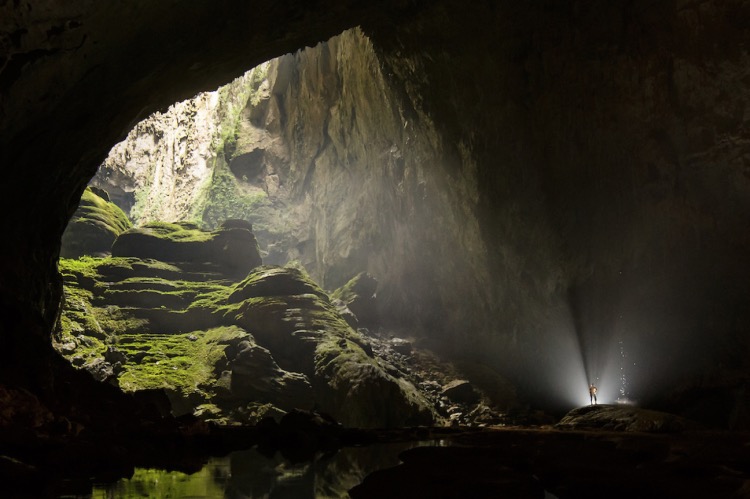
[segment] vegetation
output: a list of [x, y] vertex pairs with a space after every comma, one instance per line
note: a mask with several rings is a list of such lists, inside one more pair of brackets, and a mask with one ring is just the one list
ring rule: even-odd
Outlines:
[[130, 221], [120, 208], [105, 199], [106, 193], [102, 191], [86, 188], [80, 200], [78, 208], [71, 219], [62, 238], [61, 255], [65, 257], [76, 257], [86, 254], [103, 254], [108, 252], [113, 242], [119, 234], [131, 227]]
[[200, 199], [195, 205], [193, 217], [200, 217], [204, 226], [210, 228], [216, 228], [223, 220], [233, 219], [253, 220], [252, 214], [261, 207], [268, 205], [269, 201], [266, 193], [262, 191], [245, 192], [230, 170], [223, 157], [218, 157], [214, 167], [212, 179]]
[[72, 221], [89, 222], [104, 226], [111, 230], [116, 235], [131, 227], [132, 225], [126, 214], [115, 204], [104, 199], [93, 192], [91, 188], [87, 187], [82, 195], [77, 214], [73, 217]]
[[178, 391], [185, 397], [196, 394], [208, 400], [213, 394], [212, 390], [217, 381], [215, 371], [217, 362], [225, 358], [224, 350], [230, 342], [250, 336], [243, 330], [234, 326], [213, 328], [207, 331], [195, 331], [188, 334], [131, 334], [119, 336], [117, 343], [118, 349], [131, 358], [138, 359], [138, 362], [129, 362], [124, 365], [124, 372], [118, 377], [121, 388], [127, 391], [162, 388]]
[[175, 242], [205, 242], [211, 240], [214, 235], [210, 232], [200, 230], [195, 224], [188, 222], [167, 223], [163, 222], [150, 222], [137, 229], [132, 229], [148, 234], [152, 234], [164, 240]]
[[[190, 272], [160, 261], [134, 258], [82, 258], [76, 260], [60, 259], [59, 267], [64, 280], [65, 304], [55, 338], [55, 347], [75, 365], [91, 372], [100, 379], [117, 382], [124, 391], [164, 389], [182, 399], [202, 418], [220, 422], [255, 420], [272, 410], [274, 402], [254, 393], [250, 382], [234, 384], [234, 376], [258, 375], [260, 385], [283, 387], [288, 376], [311, 381], [317, 398], [324, 410], [336, 412], [338, 407], [348, 408], [335, 416], [347, 421], [373, 426], [393, 419], [384, 409], [372, 416], [371, 406], [383, 389], [389, 399], [400, 400], [406, 415], [413, 407], [422, 407], [411, 386], [401, 385], [382, 370], [365, 340], [337, 313], [328, 296], [301, 268], [262, 266], [253, 270], [239, 283], [209, 269], [211, 264], [193, 264]], [[198, 230], [190, 225], [157, 223], [144, 229], [188, 241]], [[248, 354], [253, 343], [269, 351], [272, 358], [267, 365]]]

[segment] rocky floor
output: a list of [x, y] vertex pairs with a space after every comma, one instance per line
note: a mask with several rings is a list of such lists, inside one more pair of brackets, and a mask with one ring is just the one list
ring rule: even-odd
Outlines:
[[[407, 380], [417, 388], [431, 404], [438, 416], [436, 424], [457, 427], [477, 427], [500, 426], [527, 423], [532, 416], [520, 404], [510, 383], [489, 368], [478, 369], [476, 365], [471, 370], [465, 366], [448, 361], [432, 351], [418, 346], [418, 342], [407, 338], [403, 331], [397, 332], [384, 329], [375, 331], [360, 328], [361, 333], [371, 345], [373, 353], [384, 370], [395, 377]], [[535, 415], [538, 422], [552, 422], [543, 415]]]

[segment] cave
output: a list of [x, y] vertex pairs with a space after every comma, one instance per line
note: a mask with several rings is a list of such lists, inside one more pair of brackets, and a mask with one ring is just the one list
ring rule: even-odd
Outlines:
[[[60, 270], [60, 259], [80, 256], [65, 228], [94, 193], [144, 221], [180, 222], [157, 230], [204, 241], [198, 263], [220, 254], [222, 272], [239, 282], [221, 306], [240, 306], [270, 283], [296, 290], [273, 314], [318, 307], [307, 315], [342, 337], [330, 345], [374, 360], [373, 348], [336, 314], [329, 316], [329, 292], [377, 280], [377, 311], [383, 330], [409, 339], [383, 338], [394, 349], [425, 348], [463, 367], [474, 384], [496, 375], [516, 403], [506, 406], [509, 430], [436, 425], [393, 401], [398, 380], [373, 387], [369, 410], [354, 408], [337, 392], [321, 398], [343, 428], [314, 413], [316, 442], [325, 448], [333, 431], [344, 468], [358, 446], [391, 438], [435, 443], [405, 451], [399, 461], [350, 486], [352, 497], [496, 497], [635, 497], [730, 497], [746, 490], [750, 316], [750, 143], [746, 140], [750, 106], [750, 6], [741, 0], [655, 3], [619, 0], [596, 6], [573, 0], [554, 2], [380, 0], [368, 2], [194, 2], [60, 3], [8, 0], [0, 3], [0, 129], [5, 245], [0, 265], [0, 472], [13, 496], [58, 496], [91, 492], [92, 479], [109, 482], [147, 468], [197, 471], [212, 456], [274, 442], [280, 430], [269, 423], [214, 426], [191, 416], [189, 402], [156, 390], [124, 391], [71, 364], [52, 343], [66, 310], [64, 296], [73, 271]], [[267, 95], [237, 114], [237, 124], [215, 150], [250, 204], [259, 201], [279, 219], [294, 211], [299, 230], [282, 233], [276, 226], [229, 209], [199, 212], [210, 236], [176, 215], [205, 206], [155, 189], [153, 200], [142, 196], [108, 160], [112, 148], [136, 130], [154, 143], [166, 138], [145, 121], [150, 115], [244, 78], [252, 85], [267, 82]], [[279, 354], [273, 364], [290, 388], [284, 406], [311, 409], [309, 382], [317, 363], [296, 374], [297, 357]], [[112, 245], [112, 256], [169, 260], [180, 252], [136, 237]], [[272, 322], [254, 333], [264, 348], [237, 347], [235, 353], [264, 359], [278, 339]], [[285, 458], [305, 462], [307, 445], [286, 439]], [[205, 315], [196, 314], [182, 324], [161, 325], [187, 337]], [[264, 465], [255, 454], [243, 461], [249, 475]], [[601, 407], [592, 406], [587, 385], [596, 383]], [[250, 264], [244, 254], [258, 239], [259, 254]], [[258, 323], [266, 318], [249, 307], [240, 311]], [[170, 137], [174, 158], [186, 139]], [[350, 305], [363, 326], [374, 320]], [[265, 275], [251, 279], [262, 255]], [[300, 475], [326, 475], [315, 464]], [[263, 79], [245, 72], [265, 67]]]

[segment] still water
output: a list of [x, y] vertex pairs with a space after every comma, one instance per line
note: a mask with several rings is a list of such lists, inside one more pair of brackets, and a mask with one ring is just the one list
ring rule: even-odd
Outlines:
[[223, 457], [213, 458], [198, 472], [191, 474], [150, 469], [137, 469], [131, 478], [121, 480], [113, 484], [95, 485], [92, 495], [93, 499], [136, 498], [247, 498], [292, 499], [344, 498], [349, 497], [347, 491], [359, 483], [371, 472], [399, 464], [398, 453], [417, 446], [443, 446], [448, 444], [444, 441], [423, 442], [393, 443], [341, 449], [331, 456], [319, 456], [311, 462], [295, 463], [286, 460], [278, 454], [270, 458], [253, 449], [235, 452]]

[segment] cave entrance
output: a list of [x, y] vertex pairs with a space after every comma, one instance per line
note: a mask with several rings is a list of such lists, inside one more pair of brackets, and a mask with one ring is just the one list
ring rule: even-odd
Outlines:
[[[60, 266], [67, 298], [54, 345], [74, 365], [127, 391], [164, 389], [176, 414], [193, 413], [209, 421], [253, 423], [295, 408], [321, 407], [349, 426], [398, 426], [430, 423], [449, 414], [435, 412], [445, 375], [425, 389], [407, 365], [413, 348], [409, 340], [380, 332], [382, 297], [405, 309], [403, 282], [438, 309], [432, 284], [414, 271], [414, 259], [424, 259], [424, 252], [405, 253], [405, 245], [421, 245], [420, 230], [446, 204], [404, 207], [433, 195], [426, 164], [435, 163], [441, 151], [425, 151], [434, 130], [407, 123], [393, 90], [388, 87], [369, 40], [358, 30], [351, 30], [315, 47], [268, 61], [215, 91], [201, 93], [137, 124], [125, 140], [114, 147], [90, 183], [63, 238]], [[480, 404], [480, 396], [465, 382], [451, 388], [460, 399], [453, 404]], [[375, 410], [369, 402], [382, 395], [390, 401]], [[415, 268], [432, 277], [433, 271], [423, 263]]]

